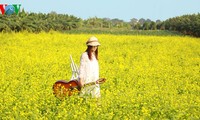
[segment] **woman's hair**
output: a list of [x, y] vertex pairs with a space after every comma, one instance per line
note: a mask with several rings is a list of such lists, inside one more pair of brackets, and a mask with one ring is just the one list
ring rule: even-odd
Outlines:
[[[90, 60], [92, 60], [92, 46], [88, 46], [86, 50], [87, 53]], [[98, 61], [98, 46], [95, 52], [95, 56]]]

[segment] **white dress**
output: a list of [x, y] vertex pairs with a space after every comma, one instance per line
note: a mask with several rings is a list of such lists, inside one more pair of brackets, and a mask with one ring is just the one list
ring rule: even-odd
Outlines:
[[[87, 52], [84, 52], [81, 56], [80, 60], [79, 77], [80, 78], [82, 78], [85, 84], [92, 82], [94, 82], [99, 79], [99, 65], [97, 60], [95, 56], [93, 54], [92, 59], [91, 61], [89, 58]], [[91, 96], [92, 98], [96, 98], [100, 97], [100, 88], [99, 84], [94, 84], [96, 85], [85, 86], [81, 91], [80, 96]]]

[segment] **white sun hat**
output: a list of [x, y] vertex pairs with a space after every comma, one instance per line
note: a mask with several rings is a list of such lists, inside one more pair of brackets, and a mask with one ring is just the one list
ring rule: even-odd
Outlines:
[[90, 37], [86, 43], [87, 46], [99, 46], [101, 44], [97, 41], [99, 40], [95, 37], [93, 36], [91, 37]]

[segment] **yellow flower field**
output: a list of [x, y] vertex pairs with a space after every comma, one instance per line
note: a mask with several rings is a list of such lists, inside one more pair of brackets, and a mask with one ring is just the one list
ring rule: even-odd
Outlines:
[[85, 43], [92, 34], [68, 34], [53, 32], [36, 34], [32, 33], [23, 32], [21, 33], [0, 33], [0, 119], [4, 120], [13, 119], [21, 120], [28, 119], [42, 119], [40, 120], [53, 119], [57, 120], [62, 119], [92, 120], [97, 119], [101, 120], [106, 119], [121, 119], [125, 120], [146, 119], [190, 119], [195, 120], [200, 119], [200, 38], [177, 36], [155, 36], [119, 35], [99, 34], [95, 35], [99, 40], [101, 44], [99, 51], [100, 77], [108, 79], [105, 83], [101, 85], [101, 99], [84, 99], [77, 96], [72, 96], [63, 100], [59, 100], [53, 95], [52, 86], [57, 80], [69, 80], [71, 76], [70, 59], [70, 54], [79, 66], [80, 54], [85, 51], [86, 47]]

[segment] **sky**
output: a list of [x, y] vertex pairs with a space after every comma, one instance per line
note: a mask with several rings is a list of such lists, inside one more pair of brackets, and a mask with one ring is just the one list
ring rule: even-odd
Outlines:
[[153, 21], [159, 20], [163, 21], [170, 18], [178, 16], [180, 16], [188, 14], [196, 14], [200, 13], [200, 0], [0, 0], [0, 4], [21, 4], [21, 8], [20, 9], [24, 8], [26, 12], [45, 13], [49, 13], [53, 11], [60, 14], [65, 14], [72, 15], [79, 18], [86, 19], [94, 17], [103, 18], [108, 18], [112, 19], [117, 18], [124, 21], [128, 22], [133, 18], [139, 19], [143, 18], [145, 19], [149, 19]]

